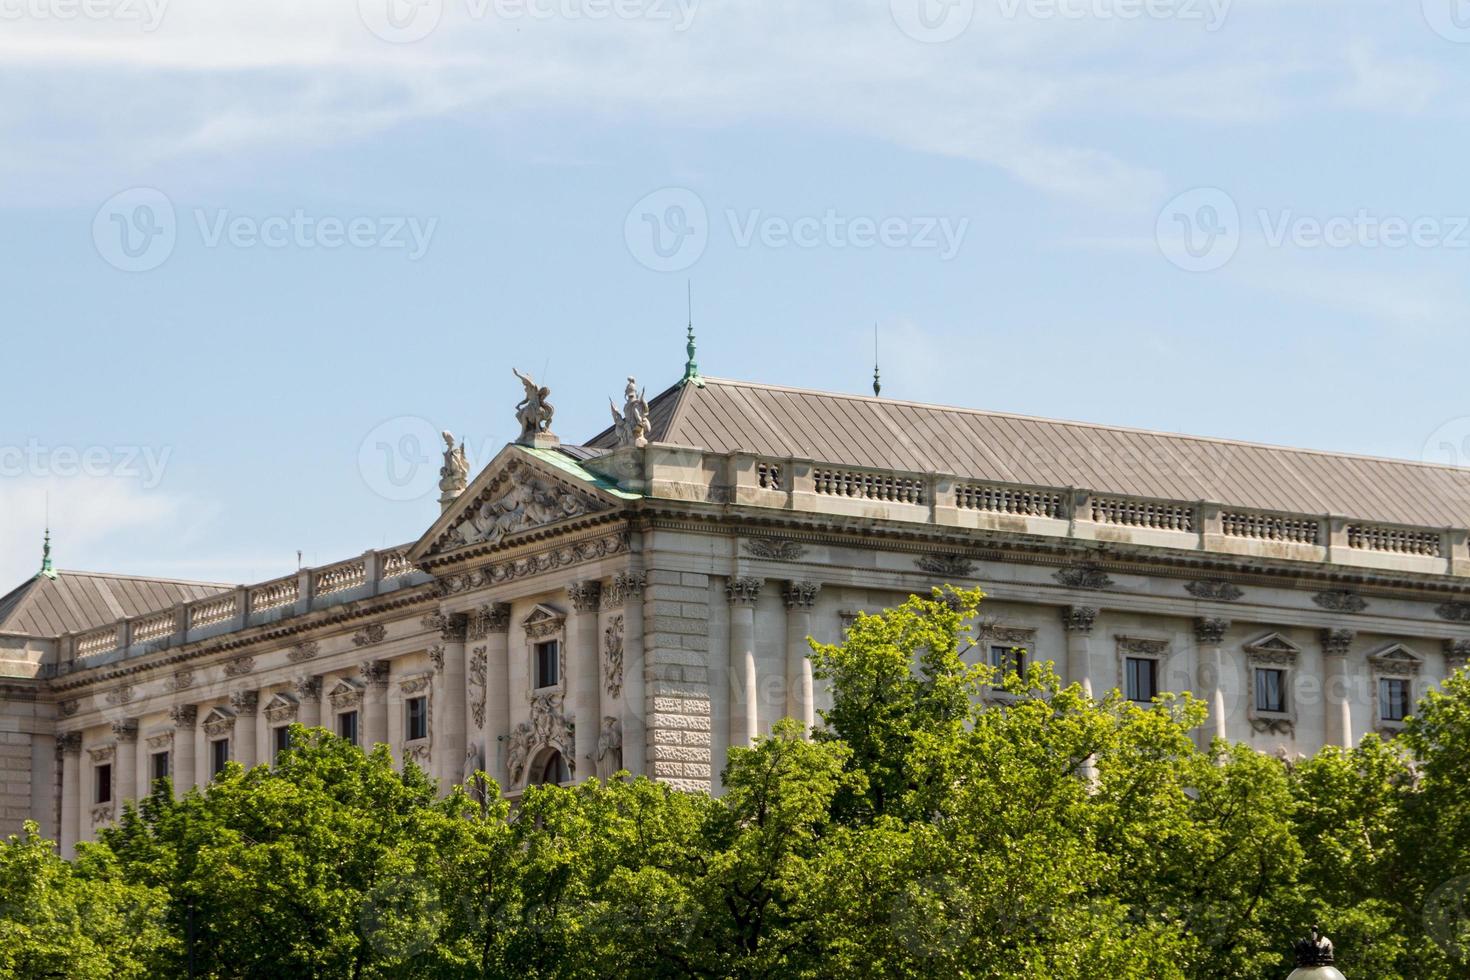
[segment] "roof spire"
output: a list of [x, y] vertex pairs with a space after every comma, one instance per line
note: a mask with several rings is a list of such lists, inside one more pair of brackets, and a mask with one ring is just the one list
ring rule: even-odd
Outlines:
[[57, 578], [57, 574], [54, 569], [51, 557], [51, 548], [49, 534], [49, 523], [45, 530], [43, 541], [43, 559], [40, 570], [37, 575], [37, 578], [44, 577], [53, 580]]
[[875, 362], [873, 378], [873, 391], [875, 397], [881, 397], [881, 383], [879, 366], [878, 347], [878, 325], [875, 321], [874, 334], [874, 356]]
[[700, 375], [696, 355], [696, 344], [692, 321], [692, 282], [686, 284], [687, 288], [688, 307], [687, 360], [683, 379], [683, 383], [692, 383], [698, 387], [703, 387], [703, 380]]

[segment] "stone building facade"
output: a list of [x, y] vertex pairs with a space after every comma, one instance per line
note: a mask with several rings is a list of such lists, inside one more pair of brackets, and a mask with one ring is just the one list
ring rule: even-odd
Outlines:
[[815, 724], [825, 695], [811, 675], [806, 638], [838, 642], [850, 620], [946, 582], [986, 589], [976, 655], [1006, 667], [1026, 658], [1053, 661], [1064, 680], [1146, 701], [1161, 692], [1190, 690], [1211, 706], [1201, 741], [1219, 734], [1272, 753], [1299, 755], [1398, 728], [1416, 697], [1470, 658], [1470, 471], [1283, 449], [707, 379], [694, 372], [647, 404], [631, 384], [616, 426], [578, 446], [552, 435], [547, 392], [527, 379], [520, 435], [472, 478], [462, 450], [447, 442], [441, 514], [418, 541], [248, 586], [138, 582], [130, 605], [51, 596], [52, 620], [36, 615], [43, 591], [84, 578], [62, 571], [0, 599], [0, 833], [33, 816], [69, 852], [165, 773], [180, 791], [207, 782], [226, 762], [269, 763], [290, 723], [327, 727], [366, 746], [384, 742], [400, 764], [412, 759], [448, 786], [483, 768], [513, 797], [530, 784], [631, 770], [685, 789], [719, 791], [724, 756], [788, 715]]

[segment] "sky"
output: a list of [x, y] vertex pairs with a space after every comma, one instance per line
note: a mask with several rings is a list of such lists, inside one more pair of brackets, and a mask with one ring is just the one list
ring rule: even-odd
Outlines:
[[516, 367], [552, 388], [558, 434], [571, 443], [600, 431], [631, 374], [653, 394], [681, 376], [688, 287], [704, 374], [847, 392], [870, 391], [876, 330], [885, 397], [1456, 464], [1470, 456], [1467, 307], [1470, 2], [1462, 0], [341, 0], [0, 0], [0, 251], [5, 409], [0, 415], [0, 590], [35, 573], [48, 511], [57, 567], [231, 582], [259, 581], [293, 570], [416, 539], [435, 518], [441, 429], [464, 439], [476, 469], [515, 435]]

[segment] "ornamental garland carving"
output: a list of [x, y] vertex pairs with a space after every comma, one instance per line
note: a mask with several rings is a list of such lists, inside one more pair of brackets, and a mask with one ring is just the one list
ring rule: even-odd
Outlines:
[[237, 677], [246, 675], [254, 671], [254, 662], [253, 657], [245, 656], [230, 660], [224, 667], [224, 673], [226, 677]]
[[619, 697], [623, 683], [624, 643], [624, 615], [618, 614], [611, 618], [604, 632], [604, 650], [603, 665], [604, 677], [607, 693], [614, 698]]
[[482, 646], [474, 648], [469, 665], [468, 676], [471, 698], [470, 704], [473, 721], [476, 729], [483, 729], [485, 720], [487, 685], [487, 648]]
[[441, 644], [433, 644], [428, 649], [427, 654], [433, 668], [436, 673], [442, 673], [444, 669], [446, 650], [445, 646]]
[[290, 649], [287, 654], [288, 662], [299, 663], [313, 659], [318, 655], [320, 647], [316, 641], [307, 640], [296, 643]]
[[438, 592], [442, 597], [506, 582], [580, 563], [616, 555], [627, 551], [629, 538], [624, 531], [619, 533], [570, 544], [549, 551], [504, 562], [488, 564], [472, 571], [447, 576], [438, 580]]
[[1436, 613], [1440, 618], [1453, 622], [1470, 622], [1470, 602], [1453, 601], [1443, 603], [1436, 607]]
[[428, 740], [420, 740], [404, 744], [403, 755], [404, 764], [413, 763], [423, 770], [428, 771], [430, 764], [431, 747]]
[[441, 539], [441, 544], [454, 548], [475, 545], [497, 546], [510, 535], [606, 509], [606, 504], [591, 495], [575, 492], [517, 462], [512, 464], [473, 504], [467, 516]]
[[561, 753], [571, 771], [575, 772], [572, 726], [563, 713], [563, 697], [560, 692], [545, 692], [530, 695], [530, 720], [517, 725], [509, 737], [507, 753], [507, 771], [512, 784], [521, 784], [525, 776], [527, 764], [534, 755], [544, 749], [551, 748]]
[[1189, 582], [1185, 587], [1188, 592], [1195, 597], [1202, 600], [1233, 602], [1240, 599], [1245, 595], [1244, 591], [1233, 584], [1225, 581], [1215, 580]]
[[746, 539], [742, 544], [743, 549], [753, 557], [769, 560], [782, 561], [796, 561], [805, 555], [806, 549], [802, 544], [792, 541], [763, 538]]
[[1108, 575], [1100, 569], [1092, 566], [1076, 566], [1057, 571], [1053, 576], [1061, 585], [1071, 588], [1090, 590], [1099, 590], [1112, 587], [1114, 583]]
[[1029, 628], [1000, 626], [993, 623], [987, 623], [981, 625], [977, 631], [977, 638], [985, 642], [998, 645], [1004, 644], [1013, 648], [1018, 647], [1030, 649], [1034, 644], [1037, 630]]
[[427, 672], [407, 676], [400, 683], [400, 690], [402, 694], [411, 696], [427, 690], [431, 684], [432, 673]]
[[110, 744], [102, 746], [88, 749], [88, 754], [94, 764], [100, 764], [109, 762], [113, 760], [115, 753], [115, 747]]
[[963, 556], [955, 555], [926, 555], [915, 559], [915, 565], [921, 570], [937, 576], [959, 578], [969, 578], [973, 573], [975, 562]]
[[107, 822], [113, 819], [114, 811], [114, 806], [111, 802], [104, 804], [98, 804], [91, 809], [91, 820], [94, 825]]
[[1169, 648], [1169, 640], [1141, 637], [1119, 634], [1115, 636], [1118, 653], [1158, 657], [1167, 653]]
[[386, 638], [387, 630], [383, 624], [371, 624], [353, 634], [352, 641], [355, 646], [360, 648], [380, 643]]
[[1313, 602], [1323, 609], [1335, 612], [1354, 613], [1361, 612], [1368, 607], [1367, 601], [1353, 592], [1347, 591], [1336, 591], [1319, 593], [1313, 596]]
[[602, 595], [602, 607], [607, 610], [621, 609], [629, 602], [637, 602], [644, 592], [646, 581], [646, 573], [638, 573], [619, 573], [613, 576]]

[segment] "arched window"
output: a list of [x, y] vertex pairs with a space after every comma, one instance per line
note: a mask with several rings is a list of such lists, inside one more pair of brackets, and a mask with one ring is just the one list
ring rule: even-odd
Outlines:
[[570, 780], [569, 770], [564, 758], [560, 752], [554, 750], [545, 756], [534, 773], [531, 781], [532, 785], [559, 785]]

